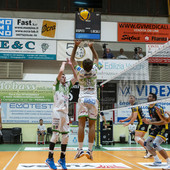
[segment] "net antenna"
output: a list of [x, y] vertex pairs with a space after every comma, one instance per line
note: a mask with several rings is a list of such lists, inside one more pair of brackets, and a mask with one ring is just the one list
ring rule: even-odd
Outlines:
[[[142, 59], [139, 60], [134, 64], [128, 67], [124, 70], [122, 71], [118, 74], [113, 76], [107, 80], [101, 83], [100, 86], [101, 86], [112, 80], [117, 80], [116, 78], [120, 77], [123, 74], [134, 68], [136, 66], [137, 66], [145, 61], [151, 57], [158, 57], [163, 56], [170, 57], [170, 41], [168, 42], [162, 46], [158, 48], [158, 49], [142, 58]], [[135, 71], [133, 74], [135, 75]]]

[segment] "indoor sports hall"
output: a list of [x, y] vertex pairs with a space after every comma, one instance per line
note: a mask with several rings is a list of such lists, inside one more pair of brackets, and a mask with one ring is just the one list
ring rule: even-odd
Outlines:
[[0, 0], [0, 7], [0, 170], [37, 170], [60, 169], [67, 170], [120, 169], [145, 170], [153, 169], [158, 170], [170, 170], [170, 58], [170, 0], [145, 0], [141, 1], [131, 0], [48, 0]]

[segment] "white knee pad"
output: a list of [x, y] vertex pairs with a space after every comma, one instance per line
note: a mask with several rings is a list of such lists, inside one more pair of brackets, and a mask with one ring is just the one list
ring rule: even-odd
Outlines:
[[163, 141], [164, 143], [164, 140], [159, 136], [157, 136], [153, 142], [153, 147], [158, 151], [160, 151], [164, 149], [160, 146]]
[[58, 141], [59, 136], [59, 132], [53, 132], [50, 142], [55, 143]]
[[67, 144], [68, 143], [69, 135], [70, 134], [62, 134], [62, 139], [61, 144]]
[[141, 139], [141, 137], [137, 136], [135, 136], [135, 141], [138, 143]]

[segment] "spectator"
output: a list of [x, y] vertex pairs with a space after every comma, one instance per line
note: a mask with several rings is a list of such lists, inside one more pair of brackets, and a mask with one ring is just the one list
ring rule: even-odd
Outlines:
[[119, 59], [127, 59], [127, 56], [123, 55], [124, 51], [122, 47], [120, 50], [120, 55], [116, 58]]
[[138, 60], [144, 57], [144, 55], [142, 53], [142, 48], [138, 47], [137, 46], [134, 50], [135, 53], [133, 57], [134, 59]]
[[107, 48], [106, 49], [104, 52], [103, 57], [105, 59], [115, 59], [114, 55], [111, 53], [111, 49]]
[[[44, 124], [43, 125], [43, 121], [41, 118], [39, 121], [40, 125], [39, 123], [37, 130], [38, 140], [38, 144], [40, 144], [40, 136], [42, 136], [42, 141], [44, 141], [44, 136], [46, 133], [45, 134], [46, 128]], [[44, 142], [41, 143], [44, 144]]]
[[134, 140], [135, 135], [136, 125], [133, 123], [131, 123], [131, 125], [130, 123], [128, 127], [129, 131], [130, 135], [131, 135], [131, 139]]

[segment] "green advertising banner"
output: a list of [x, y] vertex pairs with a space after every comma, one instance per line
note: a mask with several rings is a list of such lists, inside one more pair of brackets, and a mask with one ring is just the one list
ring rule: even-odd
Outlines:
[[3, 103], [4, 102], [53, 102], [53, 82], [35, 82], [17, 81], [0, 81], [0, 97]]

